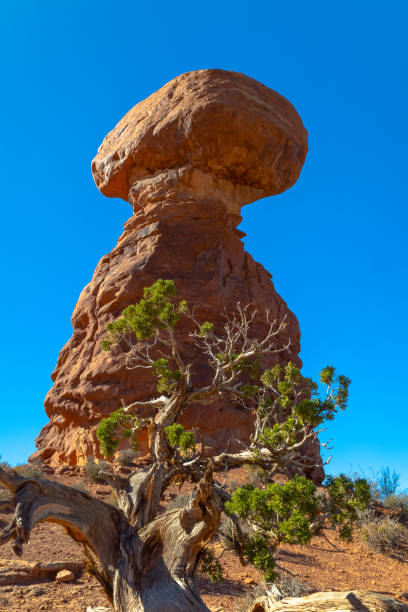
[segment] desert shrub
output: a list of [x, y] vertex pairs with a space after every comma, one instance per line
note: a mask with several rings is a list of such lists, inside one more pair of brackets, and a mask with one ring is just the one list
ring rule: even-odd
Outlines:
[[165, 432], [167, 436], [170, 446], [174, 448], [179, 448], [182, 453], [187, 454], [195, 450], [195, 441], [193, 432], [185, 430], [181, 424], [177, 423], [173, 423], [173, 424], [165, 428]]
[[24, 464], [20, 465], [17, 465], [14, 469], [22, 476], [26, 478], [39, 478], [44, 477], [44, 474], [38, 466], [29, 464]]
[[100, 480], [99, 476], [101, 471], [108, 470], [110, 471], [110, 465], [105, 461], [101, 460], [97, 463], [95, 463], [94, 459], [91, 455], [87, 458], [87, 462], [84, 468], [84, 472], [89, 479], [97, 482]]
[[216, 558], [214, 552], [206, 547], [202, 549], [200, 556], [200, 566], [201, 572], [207, 574], [209, 577], [211, 582], [216, 583], [214, 582], [222, 583], [224, 580], [224, 569], [220, 561]]
[[236, 547], [236, 535], [234, 525], [232, 521], [229, 517], [226, 517], [221, 520], [220, 526], [218, 532], [218, 538], [222, 546], [227, 550], [234, 550]]
[[368, 507], [366, 508], [361, 510], [357, 509], [357, 518], [356, 525], [361, 528], [366, 524], [371, 522], [375, 520], [376, 515], [375, 511], [373, 507]]
[[123, 466], [129, 466], [129, 467], [133, 466], [133, 460], [137, 458], [138, 457], [138, 453], [131, 449], [127, 449], [120, 452], [117, 458], [118, 463]]
[[[8, 462], [4, 461], [1, 461], [0, 463], [0, 467], [4, 469], [10, 469], [11, 467], [11, 466]], [[2, 457], [0, 454], [0, 461]]]
[[276, 583], [285, 598], [288, 597], [301, 597], [309, 594], [312, 590], [309, 585], [304, 583], [296, 576], [289, 574], [286, 572], [280, 572], [277, 579]]
[[384, 467], [377, 471], [371, 471], [371, 476], [367, 478], [372, 494], [372, 498], [383, 503], [388, 496], [395, 495], [401, 492], [399, 484], [400, 482], [400, 476], [394, 468], [393, 473], [388, 466]]
[[[220, 543], [225, 550], [233, 550], [238, 551], [240, 548], [240, 544], [238, 535], [233, 521], [227, 516], [221, 520], [221, 521], [217, 536]], [[250, 531], [251, 531], [248, 525], [244, 522], [239, 521], [239, 526], [242, 533], [244, 537], [249, 535]]]
[[393, 555], [403, 559], [408, 549], [408, 536], [407, 529], [395, 520], [385, 516], [384, 518], [371, 520], [364, 523], [361, 528], [361, 537], [368, 546], [376, 552], [380, 552]]
[[244, 468], [246, 475], [246, 484], [250, 485], [254, 487], [259, 488], [266, 482], [266, 477], [265, 470], [261, 467], [250, 464], [246, 464]]
[[2, 502], [11, 499], [11, 494], [7, 489], [1, 488], [0, 489], [0, 502]]
[[399, 494], [392, 494], [387, 496], [384, 500], [384, 507], [399, 511], [399, 518], [404, 521], [408, 521], [408, 494], [401, 493]]
[[396, 494], [399, 489], [400, 476], [394, 469], [392, 474], [389, 467], [383, 467], [380, 471], [378, 477], [378, 486], [380, 498], [383, 501], [388, 497]]
[[232, 480], [228, 482], [227, 485], [230, 491], [234, 492], [235, 490], [241, 486], [241, 483], [235, 480]]
[[252, 609], [255, 600], [260, 597], [267, 596], [268, 594], [266, 585], [264, 583], [262, 584], [253, 585], [248, 591], [244, 599], [240, 601], [239, 607], [237, 608], [237, 612], [247, 612]]
[[[11, 494], [7, 489], [0, 487], [0, 502], [3, 502], [11, 499]], [[0, 461], [0, 467], [3, 469], [10, 469], [11, 467], [9, 463], [4, 461]], [[2, 458], [1, 454], [0, 456], [0, 460]]]
[[180, 509], [185, 507], [190, 496], [186, 495], [179, 495], [169, 501], [167, 508], [168, 511], [173, 510]]
[[[290, 597], [289, 592], [293, 592], [297, 591], [292, 586], [292, 590], [282, 591], [281, 587], [277, 582], [278, 588], [276, 591], [269, 585], [264, 583], [260, 583], [252, 586], [247, 592], [246, 597], [242, 600], [240, 600], [239, 607], [237, 608], [237, 612], [247, 612], [253, 609], [255, 600], [262, 597], [272, 597], [272, 599], [280, 600], [283, 597]], [[311, 590], [303, 591], [299, 585], [297, 592], [302, 592], [303, 595], [309, 593]], [[293, 580], [301, 584], [294, 576]], [[279, 591], [281, 591], [281, 598], [279, 595]]]

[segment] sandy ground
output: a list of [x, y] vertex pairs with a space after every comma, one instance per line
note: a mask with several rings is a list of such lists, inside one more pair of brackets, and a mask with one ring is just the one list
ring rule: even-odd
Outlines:
[[[283, 546], [279, 553], [278, 563], [314, 590], [337, 590], [366, 589], [390, 595], [408, 603], [408, 562], [372, 552], [356, 537], [351, 545], [340, 541], [334, 531], [328, 529], [323, 536], [316, 537], [306, 546]], [[24, 586], [0, 586], [0, 610], [9, 612], [66, 611], [84, 612], [87, 606], [109, 606], [108, 601], [102, 588], [93, 576], [86, 574], [70, 583], [40, 582]], [[213, 612], [236, 611], [240, 610], [248, 594], [255, 585], [263, 583], [258, 572], [250, 566], [242, 568], [236, 556], [228, 552], [223, 553], [219, 545], [215, 543], [215, 552], [220, 556], [225, 569], [225, 581], [221, 584], [212, 584], [206, 576], [198, 575], [198, 583], [203, 599]], [[84, 559], [82, 548], [68, 537], [60, 526], [49, 524], [40, 524], [33, 530], [29, 545], [24, 550], [23, 558], [30, 561], [80, 561]], [[110, 501], [110, 487], [90, 482], [83, 474], [67, 474], [47, 477], [72, 485], [79, 484], [104, 501]], [[4, 559], [15, 559], [11, 543], [7, 543], [0, 551], [0, 557]], [[241, 482], [247, 477], [242, 470], [232, 470], [229, 479]], [[0, 526], [4, 526], [11, 518], [11, 513], [2, 513], [0, 517]], [[166, 494], [164, 504], [179, 491], [175, 489]]]

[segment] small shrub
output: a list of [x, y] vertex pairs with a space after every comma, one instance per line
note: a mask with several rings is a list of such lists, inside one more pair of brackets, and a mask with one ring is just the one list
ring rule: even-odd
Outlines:
[[382, 467], [380, 470], [371, 472], [371, 476], [367, 479], [369, 483], [373, 499], [379, 501], [384, 502], [387, 497], [398, 494], [400, 491], [400, 476], [394, 469], [392, 473], [389, 467]]
[[0, 488], [0, 502], [7, 501], [5, 500], [10, 500], [12, 496], [10, 492], [6, 489], [2, 488]]
[[389, 467], [384, 468], [384, 466], [379, 473], [378, 480], [378, 487], [381, 501], [384, 501], [388, 497], [396, 494], [399, 488], [400, 476], [394, 469], [392, 474]]
[[[239, 543], [235, 527], [233, 521], [228, 517], [222, 519], [218, 532], [218, 537], [219, 541], [225, 550], [238, 550]], [[244, 525], [240, 524], [241, 530], [245, 534], [248, 528]]]
[[224, 571], [223, 567], [220, 562], [215, 556], [213, 551], [207, 548], [203, 548], [200, 555], [200, 559], [201, 563], [200, 567], [202, 572], [208, 575], [212, 583], [216, 582], [221, 583], [224, 581]]
[[302, 597], [311, 593], [312, 588], [311, 590], [310, 586], [304, 583], [297, 577], [287, 573], [288, 572], [280, 572], [276, 583], [285, 598], [288, 597]]
[[125, 449], [127, 450], [120, 451], [119, 456], [118, 454], [117, 460], [120, 465], [128, 467], [132, 467], [134, 465], [133, 462], [138, 456], [139, 454], [133, 450], [131, 449]]
[[375, 510], [371, 507], [369, 507], [362, 510], [357, 509], [357, 526], [361, 528], [365, 525], [375, 520]]
[[14, 469], [22, 476], [26, 478], [39, 478], [44, 477], [44, 474], [39, 467], [34, 465], [28, 464], [23, 464], [21, 465], [17, 465]]
[[399, 511], [399, 518], [404, 521], [408, 521], [408, 494], [401, 493], [399, 494], [392, 494], [388, 496], [384, 499], [384, 507], [395, 510]]
[[182, 454], [189, 454], [195, 450], [195, 441], [193, 432], [184, 430], [182, 424], [174, 423], [164, 429], [167, 436], [170, 446], [174, 448], [179, 448]]
[[167, 508], [168, 511], [170, 511], [183, 508], [185, 507], [190, 496], [186, 495], [179, 495], [169, 501]]
[[361, 529], [361, 537], [366, 544], [375, 551], [393, 555], [403, 559], [408, 549], [408, 536], [407, 529], [394, 520], [388, 517], [379, 519], [375, 519], [364, 523]]
[[232, 480], [226, 483], [230, 491], [234, 492], [235, 490], [241, 486], [242, 486], [241, 483], [235, 480]]
[[97, 482], [100, 480], [99, 476], [101, 471], [110, 471], [110, 466], [107, 462], [102, 460], [97, 463], [94, 462], [94, 458], [91, 456], [87, 458], [87, 462], [84, 468], [84, 472], [89, 479]]
[[[8, 489], [7, 489], [0, 487], [0, 502], [4, 502], [10, 500], [12, 496]], [[0, 467], [3, 469], [7, 470], [11, 468], [10, 464], [7, 462], [4, 461], [0, 462]], [[0, 454], [0, 460], [2, 456]]]
[[[0, 462], [0, 466], [2, 469], [6, 469], [6, 470], [11, 468], [11, 466], [8, 462], [4, 461], [2, 461]], [[0, 460], [2, 458], [1, 454], [0, 456]]]
[[268, 591], [265, 584], [259, 584], [251, 587], [247, 593], [245, 599], [241, 600], [238, 609], [237, 607], [237, 612], [248, 612], [248, 610], [252, 610], [254, 602], [257, 599], [268, 595]]
[[266, 480], [265, 474], [265, 470], [258, 466], [250, 464], [246, 464], [244, 467], [247, 476], [245, 484], [247, 484], [257, 488], [261, 488], [265, 484]]

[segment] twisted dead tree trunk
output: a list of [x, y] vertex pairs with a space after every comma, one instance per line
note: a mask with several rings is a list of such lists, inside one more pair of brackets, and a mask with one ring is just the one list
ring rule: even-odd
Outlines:
[[[129, 368], [149, 368], [157, 375], [159, 397], [123, 406], [101, 421], [97, 433], [104, 455], [112, 456], [122, 436], [135, 444], [142, 429], [147, 430], [151, 459], [150, 466], [138, 470], [127, 480], [107, 470], [101, 475], [115, 490], [119, 508], [95, 499], [88, 494], [45, 479], [26, 479], [14, 472], [0, 469], [0, 483], [14, 494], [15, 513], [11, 522], [0, 536], [0, 543], [14, 538], [14, 551], [20, 555], [33, 527], [42, 520], [63, 525], [68, 534], [83, 545], [94, 572], [106, 590], [116, 612], [208, 611], [201, 598], [193, 578], [201, 550], [217, 532], [222, 510], [232, 497], [221, 483], [213, 482], [213, 468], [227, 470], [230, 465], [260, 464], [271, 476], [278, 468], [289, 475], [294, 467], [300, 470], [309, 467], [309, 460], [304, 451], [306, 442], [316, 441], [322, 414], [336, 412], [336, 400], [311, 405], [300, 372], [289, 363], [284, 371], [279, 367], [259, 373], [262, 355], [285, 352], [290, 343], [284, 339], [285, 321], [270, 321], [268, 311], [264, 314], [269, 325], [264, 338], [251, 337], [250, 331], [256, 310], [238, 305], [232, 318], [227, 317], [223, 332], [218, 336], [211, 322], [200, 323], [185, 303], [173, 304], [174, 282], [159, 280], [145, 291], [145, 297], [137, 304], [126, 308], [119, 319], [108, 326], [108, 340], [104, 341], [107, 349], [126, 347], [125, 357]], [[177, 421], [188, 406], [196, 403], [209, 404], [221, 396], [239, 403], [254, 414], [255, 429], [248, 446], [239, 453], [224, 452], [210, 460], [204, 458], [204, 445], [197, 442], [193, 432], [187, 432]], [[213, 373], [207, 385], [195, 387], [191, 375], [191, 365], [182, 361], [173, 330], [181, 313], [190, 318], [192, 325], [191, 336], [206, 355]], [[184, 509], [159, 514], [160, 499], [166, 488], [179, 478], [197, 483]], [[244, 564], [244, 539], [237, 516], [232, 513], [238, 557]], [[147, 418], [139, 416], [141, 406], [149, 407], [152, 416]], [[266, 533], [263, 540], [269, 554], [273, 553]], [[100, 568], [94, 560], [93, 555], [99, 560]], [[329, 390], [327, 398], [331, 398], [333, 391]]]
[[[170, 612], [190, 610], [203, 612], [208, 610], [201, 598], [195, 583], [194, 574], [199, 553], [216, 532], [220, 521], [221, 505], [212, 483], [212, 465], [210, 464], [191, 495], [185, 508], [162, 514], [153, 519], [134, 511], [142, 496], [141, 487], [136, 486], [137, 473], [133, 478], [134, 497], [122, 486], [125, 511], [94, 498], [88, 494], [48, 480], [39, 478], [25, 479], [12, 470], [0, 469], [0, 484], [14, 494], [15, 513], [10, 523], [0, 535], [1, 545], [14, 538], [14, 552], [20, 556], [34, 526], [43, 521], [61, 524], [72, 538], [94, 553], [102, 566], [97, 575], [103, 584], [116, 612], [161, 612], [164, 608]], [[143, 494], [147, 498], [150, 494], [146, 489]], [[135, 525], [127, 518], [126, 514], [132, 519]], [[150, 474], [153, 487], [154, 478]], [[138, 527], [145, 521], [145, 526]]]

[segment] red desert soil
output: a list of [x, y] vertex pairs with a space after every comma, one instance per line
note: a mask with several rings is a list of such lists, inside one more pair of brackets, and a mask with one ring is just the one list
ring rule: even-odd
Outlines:
[[[315, 536], [310, 544], [303, 546], [283, 546], [279, 554], [279, 565], [287, 569], [314, 590], [340, 590], [357, 589], [370, 590], [390, 595], [408, 604], [408, 563], [371, 551], [356, 538], [352, 544], [341, 542], [333, 531], [327, 529], [324, 536]], [[85, 572], [82, 577], [66, 584], [50, 581], [21, 586], [0, 586], [0, 610], [9, 612], [66, 611], [85, 612], [87, 606], [109, 606], [108, 601], [101, 586], [94, 577]], [[225, 570], [225, 581], [221, 584], [212, 584], [206, 576], [200, 575], [198, 579], [200, 591], [206, 604], [214, 612], [239, 611], [249, 590], [255, 585], [263, 583], [259, 573], [252, 567], [242, 567], [234, 554], [226, 552], [221, 556]], [[24, 548], [23, 559], [30, 561], [84, 561], [84, 556], [81, 547], [69, 538], [61, 527], [51, 524], [41, 524], [33, 530], [29, 545]], [[69, 485], [80, 485], [104, 501], [110, 501], [110, 487], [90, 481], [84, 474], [71, 472], [47, 477]], [[7, 543], [0, 551], [1, 559], [15, 559], [11, 543]], [[244, 470], [230, 470], [228, 480], [242, 482], [246, 476]], [[163, 503], [164, 508], [169, 500], [180, 492], [177, 486], [167, 491]], [[1, 513], [0, 526], [4, 526], [11, 518], [11, 513]], [[222, 553], [217, 543], [214, 551]]]

